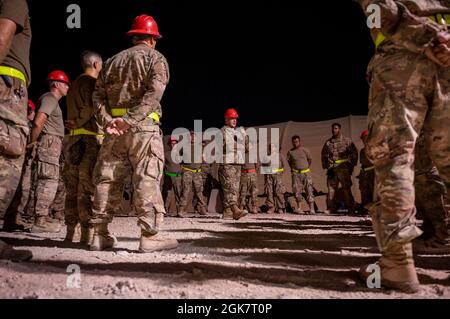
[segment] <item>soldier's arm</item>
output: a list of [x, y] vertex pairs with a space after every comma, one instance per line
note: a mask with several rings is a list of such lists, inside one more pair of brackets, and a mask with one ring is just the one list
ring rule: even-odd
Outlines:
[[312, 163], [312, 158], [311, 154], [309, 150], [306, 150], [308, 165], [309, 163], [309, 167], [311, 167]]
[[104, 74], [102, 70], [96, 82], [95, 89], [92, 95], [92, 100], [95, 116], [97, 121], [101, 127], [105, 129], [108, 123], [112, 121], [112, 116], [106, 111], [107, 97], [104, 82]]
[[80, 94], [81, 98], [83, 102], [82, 104], [78, 106], [79, 110], [79, 117], [76, 118], [75, 121], [77, 128], [83, 127], [94, 115], [93, 100], [93, 93], [95, 88], [90, 85], [83, 85], [83, 87], [81, 87]]
[[34, 121], [33, 122], [33, 127], [31, 133], [31, 142], [32, 144], [36, 142], [38, 139], [43, 129], [48, 117], [47, 114], [46, 114], [42, 112], [38, 112], [35, 117]]
[[327, 148], [327, 144], [325, 143], [322, 149], [321, 153], [321, 157], [322, 165], [323, 169], [328, 169], [330, 165], [329, 161]]
[[2, 64], [4, 59], [8, 53], [16, 32], [17, 26], [16, 28], [16, 23], [11, 20], [4, 18], [0, 18], [0, 64]]
[[349, 159], [353, 167], [357, 165], [358, 161], [358, 151], [354, 143], [352, 142], [350, 142], [350, 154]]
[[127, 114], [122, 117], [124, 121], [131, 126], [134, 126], [146, 118], [150, 113], [155, 112], [161, 117], [161, 107], [160, 102], [166, 87], [169, 81], [169, 70], [167, 62], [164, 57], [159, 57], [154, 60], [150, 73], [147, 86], [147, 90], [140, 104], [137, 106], [129, 110]]
[[445, 29], [427, 18], [415, 16], [402, 4], [398, 1], [392, 0], [358, 0], [364, 11], [367, 16], [373, 14], [367, 11], [368, 5], [376, 5], [380, 8], [381, 18], [381, 26], [380, 30], [385, 37], [413, 52], [420, 53], [433, 44], [436, 40], [439, 32]]

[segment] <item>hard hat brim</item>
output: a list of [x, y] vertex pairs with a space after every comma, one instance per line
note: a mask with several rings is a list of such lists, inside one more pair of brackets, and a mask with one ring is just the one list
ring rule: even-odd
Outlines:
[[141, 35], [150, 35], [156, 37], [159, 41], [159, 39], [163, 38], [161, 34], [156, 34], [142, 30], [136, 29], [138, 30], [131, 30], [126, 33], [128, 36]]

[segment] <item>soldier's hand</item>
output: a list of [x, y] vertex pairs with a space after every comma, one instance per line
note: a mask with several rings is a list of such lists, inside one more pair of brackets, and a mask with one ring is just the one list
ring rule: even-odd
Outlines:
[[76, 129], [76, 124], [74, 120], [69, 120], [65, 121], [65, 124], [66, 128], [71, 129]]
[[445, 44], [440, 44], [434, 49], [434, 53], [437, 59], [442, 63], [444, 67], [450, 67], [450, 47]]
[[106, 130], [108, 134], [112, 135], [119, 136], [123, 135], [130, 127], [122, 118], [117, 118], [108, 123]]
[[441, 60], [437, 57], [435, 52], [436, 48], [437, 47], [427, 47], [424, 52], [427, 57], [433, 62], [442, 67], [448, 67], [445, 62], [447, 62]]
[[26, 146], [26, 155], [27, 159], [29, 159], [34, 160], [37, 154], [37, 144], [38, 143], [34, 142], [29, 144]]

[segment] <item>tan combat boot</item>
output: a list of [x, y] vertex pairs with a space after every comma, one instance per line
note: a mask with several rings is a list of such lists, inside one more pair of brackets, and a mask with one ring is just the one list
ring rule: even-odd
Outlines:
[[[417, 293], [420, 289], [420, 285], [414, 264], [412, 249], [412, 243], [402, 244], [394, 243], [384, 251], [378, 263], [381, 270], [381, 284], [387, 288], [398, 290], [407, 293]], [[361, 277], [366, 280], [372, 273], [367, 272], [367, 266], [361, 268], [360, 273]]]
[[85, 226], [81, 226], [81, 231], [80, 244], [85, 246], [89, 246], [92, 244], [94, 235], [94, 229], [93, 227]]
[[97, 224], [94, 228], [94, 234], [91, 246], [90, 245], [90, 250], [93, 251], [103, 251], [103, 250], [116, 247], [117, 243], [117, 241], [116, 237], [110, 234], [108, 228], [108, 224]]
[[0, 260], [7, 260], [15, 262], [21, 262], [28, 261], [32, 259], [32, 255], [31, 251], [25, 250], [16, 250], [11, 247], [4, 242], [0, 240]]
[[61, 229], [61, 224], [60, 224], [56, 222], [51, 222], [45, 217], [40, 216], [42, 217], [36, 217], [35, 223], [31, 229], [32, 234], [33, 233], [59, 233]]
[[150, 253], [158, 251], [173, 249], [177, 248], [178, 245], [178, 241], [174, 239], [165, 238], [159, 233], [155, 235], [150, 234], [146, 231], [142, 231], [141, 236], [139, 248], [139, 252], [144, 253]]
[[239, 209], [237, 205], [233, 205], [231, 208], [231, 210], [233, 214], [233, 218], [234, 220], [238, 220], [244, 217], [248, 214], [248, 212], [247, 210], [243, 210]]
[[233, 220], [233, 210], [232, 212], [231, 208], [225, 208], [223, 212], [223, 219], [226, 220]]

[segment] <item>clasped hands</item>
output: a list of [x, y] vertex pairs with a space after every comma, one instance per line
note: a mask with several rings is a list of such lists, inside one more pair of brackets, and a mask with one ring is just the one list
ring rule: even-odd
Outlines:
[[120, 136], [126, 133], [131, 126], [125, 121], [121, 118], [115, 118], [107, 124], [106, 130], [107, 134], [115, 136]]
[[450, 67], [450, 32], [440, 32], [436, 41], [433, 46], [430, 46], [425, 49], [425, 53], [427, 57], [435, 63], [445, 68]]

